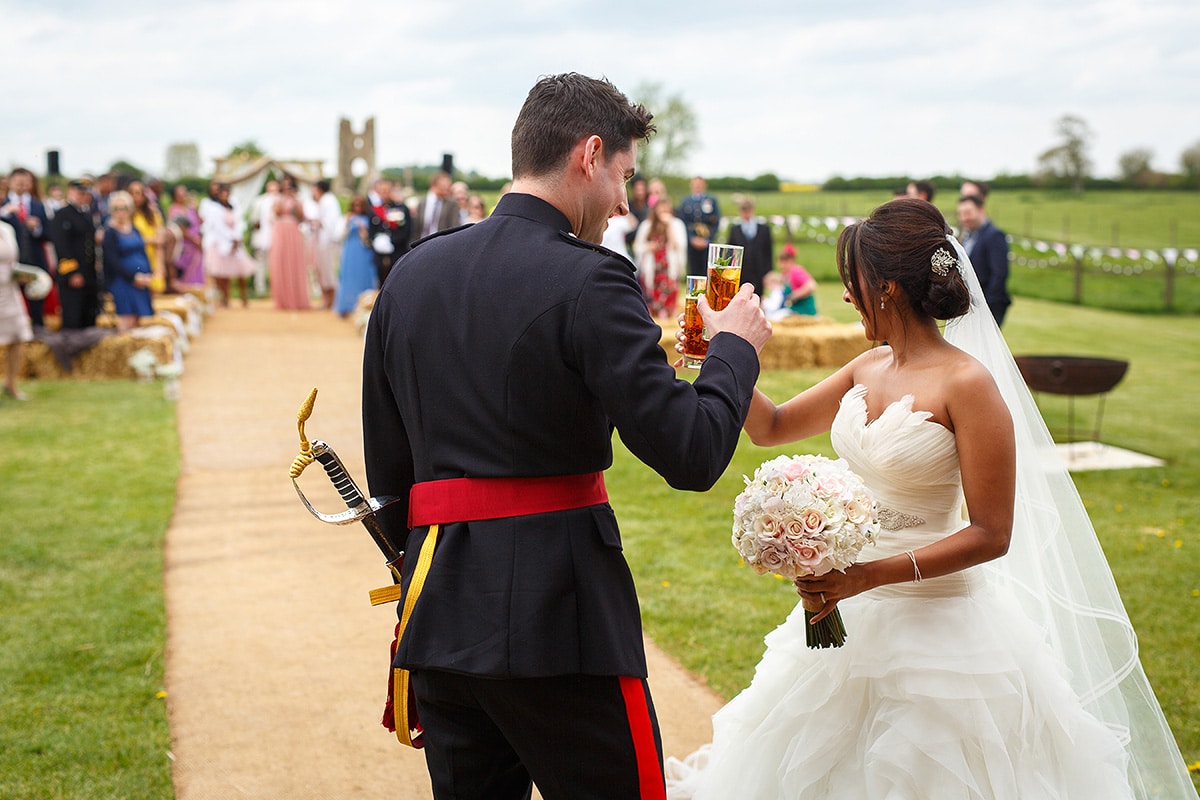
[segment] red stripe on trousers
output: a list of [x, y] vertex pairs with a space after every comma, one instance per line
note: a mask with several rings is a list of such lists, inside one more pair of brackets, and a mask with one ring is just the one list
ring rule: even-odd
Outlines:
[[644, 684], [641, 678], [620, 676], [619, 681], [625, 704], [634, 746], [639, 778], [640, 796], [643, 800], [665, 800], [665, 789], [660, 760], [655, 743], [653, 729], [649, 714]]

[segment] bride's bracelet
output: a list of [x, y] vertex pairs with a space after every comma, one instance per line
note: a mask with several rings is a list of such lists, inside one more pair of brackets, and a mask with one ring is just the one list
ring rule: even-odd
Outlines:
[[921, 582], [923, 579], [914, 554], [911, 550], [904, 553], [908, 556], [912, 563], [914, 571], [914, 576], [913, 583]]

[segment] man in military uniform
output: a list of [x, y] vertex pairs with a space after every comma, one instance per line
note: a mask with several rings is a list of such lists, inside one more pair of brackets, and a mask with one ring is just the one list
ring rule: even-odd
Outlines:
[[62, 316], [62, 329], [79, 329], [95, 326], [98, 308], [98, 279], [96, 259], [96, 230], [91, 202], [92, 198], [90, 181], [76, 180], [69, 184], [66, 205], [57, 211], [50, 224], [50, 233], [58, 258], [56, 279]]
[[637, 144], [652, 132], [651, 115], [607, 82], [572, 73], [541, 78], [529, 92], [512, 133], [513, 186], [485, 221], [421, 240], [393, 269], [374, 306], [364, 343], [363, 418], [366, 465], [371, 494], [401, 497], [379, 515], [392, 537], [405, 543], [401, 625], [394, 666], [410, 677], [435, 798], [527, 799], [532, 780], [546, 800], [663, 798], [661, 742], [648, 690], [638, 603], [616, 520], [604, 489], [603, 472], [612, 462], [611, 434], [616, 427], [628, 449], [679, 489], [705, 491], [720, 477], [734, 452], [758, 373], [757, 353], [771, 331], [748, 285], [718, 314], [701, 305], [711, 337], [707, 358], [694, 384], [678, 379], [658, 344], [662, 332], [650, 317], [631, 263], [599, 245], [609, 218], [628, 212], [625, 184], [634, 173]]
[[716, 198], [706, 193], [706, 180], [700, 176], [694, 176], [690, 182], [691, 194], [680, 203], [677, 215], [684, 221], [688, 231], [688, 275], [706, 275], [708, 245], [714, 241], [720, 222], [720, 211]]
[[376, 257], [376, 267], [378, 282], [382, 286], [393, 264], [408, 251], [413, 235], [412, 213], [403, 202], [397, 202], [392, 199], [392, 181], [379, 177], [367, 195], [369, 210], [368, 234]]

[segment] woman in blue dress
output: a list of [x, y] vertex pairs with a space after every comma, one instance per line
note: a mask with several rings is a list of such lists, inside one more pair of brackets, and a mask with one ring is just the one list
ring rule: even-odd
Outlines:
[[103, 268], [106, 285], [113, 299], [118, 330], [123, 332], [135, 327], [139, 317], [151, 317], [153, 312], [149, 287], [152, 279], [152, 270], [143, 239], [132, 223], [133, 199], [126, 191], [116, 191], [109, 196], [110, 220], [104, 231], [103, 248]]
[[343, 318], [348, 316], [354, 309], [361, 294], [378, 288], [374, 254], [368, 234], [369, 220], [367, 215], [368, 205], [364, 196], [356, 196], [351, 200], [347, 216], [339, 280], [333, 308]]

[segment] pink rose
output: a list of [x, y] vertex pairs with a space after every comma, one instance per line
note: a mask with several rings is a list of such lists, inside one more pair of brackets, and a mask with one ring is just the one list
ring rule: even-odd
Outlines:
[[785, 553], [776, 542], [763, 542], [760, 538], [761, 549], [758, 556], [757, 565], [767, 571], [772, 572], [779, 572], [783, 567], [785, 563]]
[[826, 518], [820, 511], [814, 508], [810, 508], [803, 511], [799, 517], [799, 521], [807, 535], [818, 533], [823, 530], [826, 524]]
[[832, 567], [827, 558], [827, 548], [814, 543], [802, 545], [794, 551], [797, 565], [806, 572], [815, 575], [821, 575], [829, 572]]
[[802, 462], [790, 461], [783, 466], [782, 473], [789, 480], [799, 480], [803, 479], [810, 473], [810, 467]]

